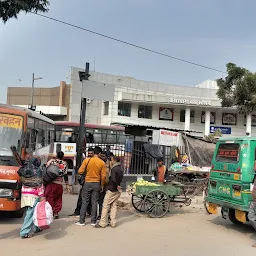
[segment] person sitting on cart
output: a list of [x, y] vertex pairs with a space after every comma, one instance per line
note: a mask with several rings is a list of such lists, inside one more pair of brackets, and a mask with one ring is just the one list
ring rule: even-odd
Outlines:
[[168, 171], [165, 165], [164, 166], [164, 161], [162, 157], [161, 158], [157, 158], [157, 167], [152, 171], [156, 182], [162, 182], [162, 183], [166, 182], [168, 175]]

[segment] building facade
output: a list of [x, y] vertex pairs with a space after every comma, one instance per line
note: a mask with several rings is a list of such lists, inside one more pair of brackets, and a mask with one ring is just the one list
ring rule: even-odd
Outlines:
[[[184, 130], [191, 131], [191, 134], [199, 136], [209, 135], [218, 129], [222, 132], [223, 136], [245, 136], [247, 131], [251, 136], [256, 136], [256, 115], [245, 116], [238, 113], [236, 108], [222, 108], [219, 100], [216, 94], [217, 90], [216, 82], [212, 81], [207, 81], [195, 87], [181, 86], [176, 86], [152, 82], [143, 81], [128, 77], [110, 75], [96, 72], [91, 72], [90, 80], [106, 84], [111, 84], [115, 85], [114, 102], [105, 102], [88, 99], [86, 118], [87, 122], [98, 123], [109, 125], [113, 124], [130, 125], [138, 125], [155, 128], [165, 128], [177, 130]], [[79, 80], [79, 76], [78, 72], [84, 70], [72, 67], [71, 70], [71, 91], [69, 116], [71, 121], [79, 121], [80, 107], [80, 101], [82, 89], [82, 84]]]
[[[164, 128], [176, 130], [183, 130], [190, 131], [192, 135], [203, 137], [212, 133], [218, 129], [222, 132], [223, 136], [245, 136], [247, 131], [251, 136], [256, 136], [256, 115], [245, 116], [238, 113], [236, 108], [222, 108], [219, 100], [216, 94], [217, 90], [216, 82], [208, 80], [196, 86], [177, 86], [153, 82], [143, 81], [128, 77], [111, 75], [97, 72], [90, 72], [90, 80], [108, 85], [110, 84], [115, 86], [113, 102], [104, 102], [100, 100], [94, 100], [87, 96], [86, 123], [110, 125], [112, 124], [127, 125], [138, 125], [147, 127], [152, 129], [157, 128]], [[64, 120], [78, 122], [80, 119], [82, 84], [79, 79], [79, 71], [85, 71], [75, 67], [71, 67], [70, 72], [70, 85], [60, 81], [60, 86], [52, 88], [34, 88], [34, 102], [37, 111], [41, 111], [54, 120]], [[8, 87], [7, 103], [15, 105], [28, 106], [31, 104], [31, 88]], [[86, 88], [84, 90], [86, 94]]]
[[[63, 81], [61, 81], [60, 86], [51, 88], [34, 88], [33, 99], [34, 104], [32, 104], [36, 106], [36, 111], [42, 112], [55, 121], [69, 120], [70, 95], [71, 86], [67, 84]], [[7, 91], [7, 104], [15, 105], [24, 107], [28, 108], [31, 104], [32, 100], [32, 87], [9, 87]]]

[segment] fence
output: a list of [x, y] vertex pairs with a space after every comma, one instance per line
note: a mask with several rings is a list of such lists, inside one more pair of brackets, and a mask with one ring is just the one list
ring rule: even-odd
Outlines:
[[[157, 157], [163, 157], [165, 165], [166, 165], [168, 169], [171, 165], [175, 157], [173, 151], [174, 147], [176, 150], [176, 147], [164, 146], [153, 145], [149, 143], [134, 141], [127, 141], [126, 145], [122, 144], [103, 144], [87, 143], [86, 148], [98, 146], [105, 150], [106, 150], [107, 146], [110, 146], [110, 151], [115, 155], [121, 157], [121, 162], [125, 175], [136, 176], [140, 175], [142, 176], [151, 175], [152, 170], [157, 166]], [[178, 147], [180, 154], [185, 154], [185, 147]]]

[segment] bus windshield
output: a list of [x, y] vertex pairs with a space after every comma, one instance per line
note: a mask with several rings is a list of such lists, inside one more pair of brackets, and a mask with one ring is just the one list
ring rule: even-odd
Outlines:
[[17, 116], [6, 114], [4, 114], [0, 113], [0, 165], [4, 165], [8, 166], [17, 165], [17, 164], [10, 149], [11, 146], [15, 146], [17, 148], [18, 152], [20, 151], [22, 134], [23, 132], [23, 119], [21, 116]]
[[56, 131], [56, 142], [61, 142], [72, 143], [76, 143], [76, 137], [77, 137], [75, 133], [71, 131]]

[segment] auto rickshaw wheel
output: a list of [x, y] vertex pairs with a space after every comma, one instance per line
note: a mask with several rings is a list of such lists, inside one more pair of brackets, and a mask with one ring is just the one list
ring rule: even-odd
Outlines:
[[237, 225], [242, 225], [243, 223], [244, 222], [240, 222], [240, 221], [236, 219], [235, 212], [235, 210], [233, 209], [229, 209], [229, 213], [228, 211], [229, 220], [234, 224]]

